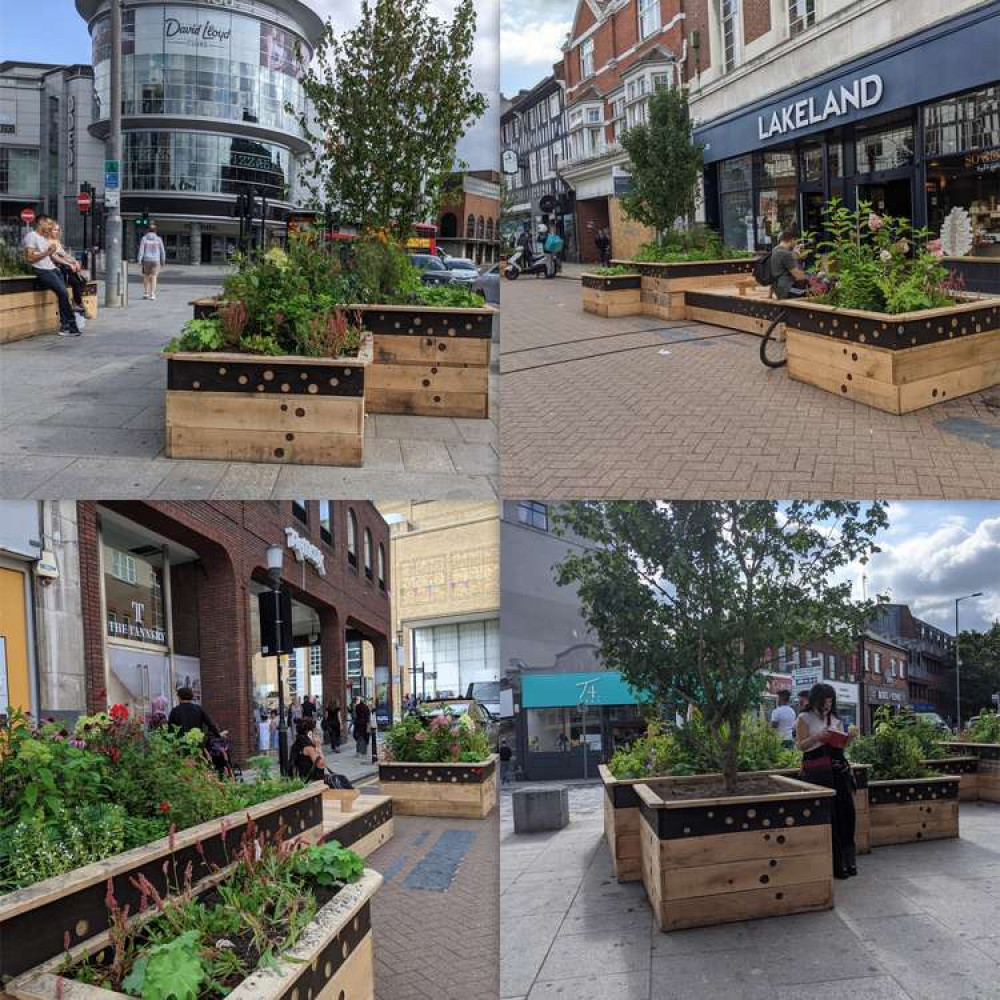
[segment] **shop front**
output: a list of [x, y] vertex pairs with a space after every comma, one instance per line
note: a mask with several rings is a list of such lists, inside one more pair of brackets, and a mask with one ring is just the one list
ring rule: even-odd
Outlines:
[[958, 267], [971, 287], [996, 282], [1000, 291], [1000, 62], [1000, 4], [997, 0], [845, 64], [835, 70], [699, 126], [694, 136], [704, 147], [706, 207], [707, 218], [731, 247], [754, 250], [774, 245], [782, 229], [792, 226], [814, 233], [822, 229], [822, 206], [836, 196], [851, 208], [866, 200], [876, 212], [906, 217], [938, 234], [946, 217], [955, 207], [968, 211], [972, 225], [972, 245], [961, 248]]
[[41, 552], [38, 504], [32, 500], [3, 503], [3, 517], [0, 521], [0, 713], [6, 714], [9, 708], [38, 715], [39, 700], [34, 658], [35, 652], [33, 593], [33, 571]]
[[520, 711], [515, 721], [518, 758], [526, 780], [551, 780], [596, 777], [598, 765], [607, 762], [618, 747], [626, 745], [646, 730], [646, 722], [641, 713], [637, 696], [617, 671], [596, 671], [587, 672], [528, 673], [521, 678]]

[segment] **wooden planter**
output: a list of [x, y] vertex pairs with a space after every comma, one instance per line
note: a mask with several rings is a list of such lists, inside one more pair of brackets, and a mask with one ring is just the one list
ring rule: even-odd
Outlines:
[[444, 817], [484, 818], [492, 812], [497, 802], [496, 755], [491, 755], [489, 759], [476, 764], [379, 762], [379, 781], [383, 792], [391, 796], [394, 812], [398, 814]]
[[391, 798], [385, 795], [362, 795], [355, 789], [332, 790], [327, 788], [323, 794], [323, 825], [320, 840], [324, 842], [335, 840], [343, 847], [348, 847], [362, 857], [367, 857], [390, 840], [393, 835], [393, 806]]
[[0, 343], [10, 342], [35, 336], [54, 333], [59, 330], [60, 322], [56, 294], [42, 288], [34, 276], [26, 275], [22, 277], [0, 278]]
[[163, 863], [171, 861], [181, 873], [190, 862], [195, 883], [212, 875], [212, 865], [226, 866], [231, 849], [237, 845], [250, 817], [261, 832], [273, 833], [282, 825], [292, 835], [307, 835], [321, 827], [323, 783], [317, 783], [250, 808], [176, 833], [172, 843], [168, 837], [0, 897], [0, 984], [63, 953], [66, 933], [74, 946], [108, 929], [105, 899], [108, 879], [112, 881], [117, 901], [136, 910], [141, 896], [129, 880], [141, 873], [162, 893], [169, 890]]
[[319, 358], [288, 356], [274, 357], [221, 353], [179, 353], [168, 356], [168, 387], [166, 395], [166, 450], [168, 457], [320, 465], [361, 466], [363, 459], [366, 371], [372, 359], [371, 335], [365, 337], [357, 357]]
[[[599, 770], [604, 788], [604, 832], [611, 856], [613, 870], [619, 882], [638, 881], [641, 877], [640, 802], [635, 786], [643, 783], [655, 786], [659, 778], [615, 779], [606, 765], [600, 765]], [[857, 853], [871, 853], [867, 787], [868, 765], [853, 764], [852, 768], [857, 786], [855, 794], [856, 828], [855, 840]], [[797, 768], [751, 773], [756, 776], [770, 774], [796, 778], [802, 773]]]
[[976, 787], [978, 799], [982, 801], [1000, 802], [1000, 744], [985, 744], [962, 741], [948, 741], [943, 743], [951, 753], [975, 757], [977, 761], [976, 772]]
[[[382, 882], [382, 875], [366, 868], [359, 881], [345, 887], [319, 910], [294, 947], [271, 967], [251, 974], [228, 995], [231, 1000], [304, 1000], [308, 997], [329, 999], [374, 1000], [374, 952], [371, 922], [371, 900]], [[94, 987], [59, 977], [56, 972], [64, 960], [61, 955], [6, 986], [8, 994], [18, 1000], [125, 1000], [127, 994]], [[97, 953], [107, 942], [107, 935], [102, 935], [82, 948], [74, 950], [74, 958]]]
[[366, 401], [368, 412], [374, 413], [483, 418], [489, 417], [489, 377], [492, 330], [496, 310], [491, 307], [464, 309], [405, 306], [371, 305], [348, 307], [359, 312], [363, 326], [374, 336], [374, 362], [368, 374]]
[[872, 847], [909, 843], [924, 840], [954, 838], [959, 836], [959, 788], [960, 780], [957, 775], [906, 780], [869, 781], [868, 791]]
[[831, 809], [834, 791], [781, 775], [769, 775], [774, 791], [770, 794], [666, 801], [661, 795], [666, 786], [704, 778], [668, 778], [634, 786], [640, 799], [642, 879], [659, 928], [666, 931], [833, 908]]
[[943, 758], [929, 759], [923, 761], [924, 765], [945, 775], [954, 775], [960, 778], [959, 795], [960, 801], [975, 801], [979, 799], [979, 759], [974, 755], [958, 755]]
[[739, 280], [750, 275], [755, 262], [754, 258], [738, 258], [712, 261], [698, 261], [667, 263], [643, 262], [624, 260], [611, 262], [627, 266], [641, 275], [641, 301], [643, 314], [665, 319], [688, 319], [686, 308], [686, 292], [732, 286]]
[[584, 311], [607, 317], [615, 317], [642, 314], [641, 287], [642, 277], [637, 273], [633, 275], [604, 276], [593, 274], [582, 274], [581, 281]]

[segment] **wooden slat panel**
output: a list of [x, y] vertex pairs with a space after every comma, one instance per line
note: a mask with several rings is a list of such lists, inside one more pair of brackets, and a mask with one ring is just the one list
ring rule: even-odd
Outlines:
[[847, 373], [887, 383], [893, 383], [894, 353], [846, 341], [791, 330], [789, 341], [789, 356], [805, 362], [822, 364], [843, 372], [845, 377]]
[[905, 413], [929, 406], [947, 399], [951, 399], [989, 388], [1000, 383], [1000, 359], [985, 362], [974, 363], [966, 367], [908, 383], [899, 388], [900, 412]]
[[705, 896], [716, 896], [759, 889], [765, 886], [777, 888], [830, 878], [832, 862], [827, 852], [778, 858], [757, 859], [664, 871], [662, 896], [666, 901]]
[[[361, 466], [363, 461], [363, 435], [339, 435], [322, 432], [271, 432], [260, 430], [237, 430], [230, 428], [209, 428], [174, 425], [167, 428], [167, 455], [172, 458], [212, 459], [224, 461], [252, 461], [316, 465]], [[287, 440], [293, 433], [293, 440]]]
[[788, 372], [790, 377], [849, 399], [895, 414], [900, 414], [899, 388], [876, 380], [857, 376], [847, 379], [842, 370], [793, 356], [792, 340], [796, 334], [790, 334]]
[[661, 842], [660, 863], [664, 870], [689, 868], [736, 861], [763, 860], [813, 854], [831, 850], [830, 826], [823, 824], [765, 831], [744, 832], [686, 839], [675, 839]]
[[672, 930], [827, 909], [833, 906], [832, 874], [825, 879], [776, 889], [768, 888], [730, 894], [664, 902], [661, 909], [661, 930]]
[[284, 397], [272, 394], [249, 394], [172, 390], [166, 393], [166, 421], [168, 428], [174, 426], [291, 432], [312, 432], [345, 435], [363, 434], [364, 397]]
[[895, 352], [895, 378], [898, 384], [915, 382], [944, 372], [966, 368], [971, 365], [1000, 360], [1000, 331], [987, 331], [975, 335]]
[[686, 306], [685, 314], [688, 319], [697, 322], [701, 322], [750, 333], [760, 336], [765, 334], [772, 320], [766, 319], [760, 319], [731, 312], [714, 310], [691, 306]]
[[417, 337], [402, 335], [388, 335], [376, 334], [374, 338], [374, 356], [376, 364], [389, 363], [403, 364], [412, 363], [439, 364], [443, 365], [456, 364], [489, 367], [491, 341], [479, 338]]
[[484, 418], [488, 416], [488, 394], [469, 392], [434, 392], [426, 390], [411, 392], [378, 388], [366, 388], [366, 410], [371, 413], [400, 414]]
[[382, 363], [371, 367], [368, 372], [366, 390], [378, 389], [407, 391], [484, 393], [488, 390], [488, 368], [436, 365], [396, 364]]
[[918, 823], [957, 822], [958, 810], [958, 801], [954, 799], [949, 800], [926, 801], [889, 805], [872, 806], [869, 813], [872, 834], [877, 830], [894, 827], [901, 824]]

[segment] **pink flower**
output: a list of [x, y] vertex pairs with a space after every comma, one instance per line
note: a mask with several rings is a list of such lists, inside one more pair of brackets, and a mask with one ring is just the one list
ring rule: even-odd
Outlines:
[[447, 727], [449, 724], [448, 718], [444, 714], [435, 716], [431, 723], [431, 728], [436, 729], [441, 729]]
[[939, 258], [943, 257], [944, 253], [942, 247], [941, 239], [936, 239], [928, 242], [927, 247], [929, 253], [933, 256]]
[[428, 735], [426, 731], [419, 731], [414, 737], [415, 741], [420, 742], [424, 742], [428, 739]]
[[868, 218], [868, 225], [871, 231], [876, 231], [884, 227], [884, 222], [882, 218], [872, 211]]

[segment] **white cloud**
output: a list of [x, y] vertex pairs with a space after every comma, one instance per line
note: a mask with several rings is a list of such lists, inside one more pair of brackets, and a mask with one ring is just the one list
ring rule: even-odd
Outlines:
[[500, 44], [502, 56], [502, 68], [501, 79], [503, 92], [509, 96], [531, 87], [552, 72], [552, 66], [563, 58], [561, 49], [571, 28], [577, 0], [505, 0], [500, 27]]

